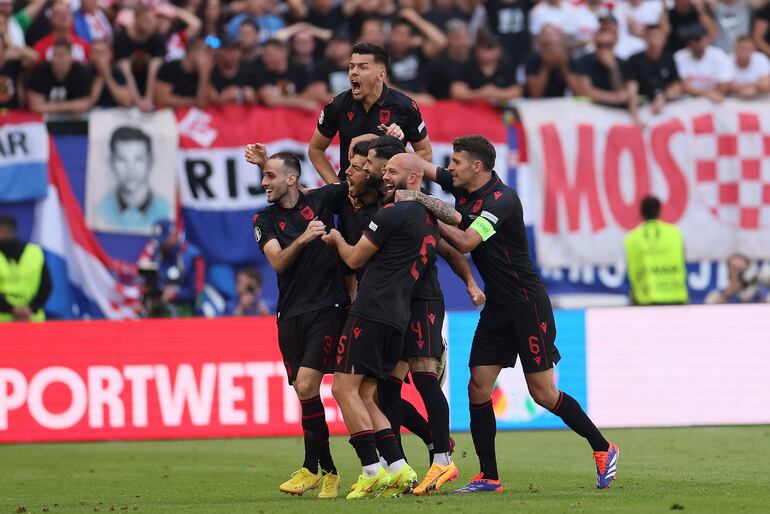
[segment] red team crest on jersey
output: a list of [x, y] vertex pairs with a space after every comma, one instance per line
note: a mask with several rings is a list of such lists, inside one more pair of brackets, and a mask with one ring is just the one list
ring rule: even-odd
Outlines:
[[282, 231], [285, 230], [286, 223], [283, 221], [281, 221], [278, 223], [280, 228]]
[[347, 115], [349, 122], [352, 121], [352, 120], [354, 116], [354, 112], [348, 112]]
[[388, 125], [390, 124], [391, 116], [391, 111], [389, 110], [381, 110], [379, 114], [379, 118], [380, 124], [384, 125]]
[[473, 213], [477, 213], [481, 210], [482, 204], [482, 199], [478, 199], [474, 204], [472, 207], [472, 211]]
[[503, 193], [499, 191], [495, 191], [494, 194], [494, 196], [495, 200], [499, 200], [503, 195]]
[[300, 212], [304, 219], [308, 220], [312, 220], [315, 216], [314, 212], [310, 206], [305, 206]]

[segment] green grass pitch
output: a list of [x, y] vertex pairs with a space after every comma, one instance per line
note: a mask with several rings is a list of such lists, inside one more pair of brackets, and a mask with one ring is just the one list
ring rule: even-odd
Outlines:
[[[19, 445], [0, 445], [0, 513], [29, 512], [75, 512], [284, 513], [300, 514], [320, 512], [351, 513], [467, 512], [471, 513], [512, 512], [554, 513], [563, 512], [668, 512], [682, 509], [686, 512], [770, 512], [770, 426], [755, 427], [609, 430], [607, 434], [621, 449], [618, 477], [609, 491], [595, 490], [595, 469], [588, 444], [570, 431], [504, 432], [497, 436], [498, 460], [506, 493], [465, 496], [438, 493], [432, 496], [350, 502], [341, 497], [336, 500], [318, 500], [311, 492], [300, 498], [281, 494], [276, 487], [301, 465], [301, 439], [293, 438]], [[453, 434], [457, 441], [455, 458], [461, 473], [460, 479], [450, 484], [450, 490], [464, 484], [478, 469], [469, 434]], [[332, 450], [346, 486], [355, 480], [360, 469], [346, 438], [334, 437]], [[404, 437], [407, 454], [419, 475], [427, 469], [427, 451], [418, 439], [410, 435]]]

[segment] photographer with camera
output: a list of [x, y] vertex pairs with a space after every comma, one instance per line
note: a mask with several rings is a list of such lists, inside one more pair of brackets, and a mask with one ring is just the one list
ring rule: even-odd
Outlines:
[[268, 305], [261, 297], [261, 292], [262, 278], [257, 270], [250, 268], [243, 268], [237, 271], [236, 282], [236, 290], [237, 296], [228, 302], [226, 313], [230, 316], [258, 316], [271, 315], [272, 313]]
[[728, 283], [724, 290], [715, 289], [706, 296], [705, 303], [710, 304], [743, 303], [760, 303], [768, 301], [768, 296], [770, 292], [770, 268], [760, 271], [753, 267], [750, 260], [743, 254], [734, 254], [727, 258], [728, 278]]
[[153, 225], [154, 238], [147, 244], [141, 255], [137, 265], [140, 274], [144, 280], [144, 292], [143, 297], [144, 315], [151, 318], [164, 317], [189, 317], [194, 315], [196, 300], [204, 282], [205, 268], [199, 249], [185, 240], [183, 232], [177, 230], [176, 224], [165, 218]]

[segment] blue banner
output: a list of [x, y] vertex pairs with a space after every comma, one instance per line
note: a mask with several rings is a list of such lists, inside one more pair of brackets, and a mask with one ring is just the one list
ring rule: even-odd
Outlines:
[[[518, 362], [516, 367], [504, 369], [497, 381], [492, 398], [498, 430], [564, 428], [562, 420], [536, 404], [528, 393], [525, 381]], [[478, 312], [449, 312], [448, 316], [449, 354], [450, 419], [452, 430], [465, 431], [470, 429], [467, 389], [470, 373], [468, 366], [471, 344], [479, 316]], [[587, 409], [585, 317], [584, 311], [555, 311], [557, 334], [556, 344], [561, 354], [561, 362], [555, 367], [554, 374], [557, 387], [568, 393]]]

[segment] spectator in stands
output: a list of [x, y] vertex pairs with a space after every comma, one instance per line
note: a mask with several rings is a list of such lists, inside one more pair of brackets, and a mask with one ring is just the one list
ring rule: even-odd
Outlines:
[[215, 65], [211, 73], [210, 102], [215, 105], [230, 104], [253, 104], [257, 102], [258, 98], [256, 91], [252, 84], [256, 79], [248, 66], [241, 63], [241, 51], [237, 43], [228, 37], [224, 37], [220, 48], [215, 51]]
[[121, 70], [114, 65], [112, 49], [108, 41], [96, 41], [91, 42], [91, 64], [93, 81], [91, 92], [92, 106], [105, 108], [122, 107], [129, 107], [132, 103], [132, 98], [125, 76]]
[[75, 31], [78, 36], [89, 44], [96, 40], [111, 41], [112, 37], [112, 27], [109, 20], [98, 4], [98, 0], [80, 0], [80, 7], [74, 14], [74, 23]]
[[189, 317], [193, 315], [196, 301], [204, 280], [205, 266], [199, 249], [184, 239], [184, 234], [168, 219], [161, 219], [153, 225], [154, 238], [148, 244], [143, 251], [137, 266], [145, 277], [145, 289], [144, 300], [146, 315], [150, 317]]
[[638, 122], [638, 96], [642, 95], [651, 105], [653, 113], [660, 113], [666, 103], [670, 100], [681, 94], [681, 84], [676, 65], [672, 55], [665, 50], [666, 35], [663, 29], [656, 24], [645, 28], [645, 40], [647, 47], [645, 51], [633, 55], [626, 63], [626, 78], [629, 90], [629, 105], [632, 117]]
[[352, 46], [345, 34], [340, 35], [334, 35], [327, 45], [325, 51], [325, 62], [319, 68], [316, 74], [316, 78], [324, 81], [326, 85], [326, 97], [323, 103], [325, 103], [337, 94], [342, 92], [350, 88], [348, 76], [348, 69]]
[[594, 41], [594, 36], [599, 29], [599, 19], [609, 12], [603, 2], [603, 0], [587, 0], [586, 2], [576, 7], [574, 14], [575, 34], [575, 39], [583, 44], [578, 49], [578, 57], [584, 54], [591, 49], [587, 47]]
[[717, 34], [717, 29], [713, 19], [709, 13], [706, 4], [706, 0], [674, 0], [673, 7], [664, 13], [661, 17], [661, 25], [668, 33], [666, 48], [672, 54], [683, 48], [687, 45], [689, 28], [694, 25], [699, 24], [707, 30], [708, 42], [715, 41]]
[[332, 0], [310, 0], [308, 4], [301, 0], [297, 1], [288, 2], [291, 16], [293, 22], [298, 22], [303, 21], [313, 26], [323, 29], [329, 30], [333, 33], [347, 32], [348, 25], [348, 21], [343, 11], [342, 3], [337, 3]]
[[613, 15], [618, 16], [619, 21], [622, 23], [624, 17], [627, 22], [630, 34], [643, 39], [645, 36], [645, 29], [649, 26], [657, 26], [661, 24], [661, 19], [664, 12], [665, 3], [660, 1], [636, 0], [628, 0], [628, 13], [623, 13], [625, 3], [618, 3], [613, 11]]
[[226, 310], [227, 315], [234, 316], [261, 316], [270, 315], [271, 311], [266, 302], [261, 298], [262, 282], [262, 275], [256, 270], [249, 267], [238, 270], [236, 277], [236, 289], [237, 297], [229, 301]]
[[271, 39], [264, 44], [261, 55], [262, 67], [259, 71], [258, 86], [258, 92], [261, 100], [268, 106], [279, 106], [294, 107], [316, 112], [320, 109], [319, 103], [313, 99], [307, 98], [304, 94], [309, 82], [309, 78], [306, 71], [300, 66], [290, 63], [288, 47], [285, 43], [275, 39]]
[[0, 27], [6, 26], [6, 36], [15, 47], [24, 47], [27, 43], [24, 35], [46, 5], [47, 0], [31, 0], [22, 8], [14, 12], [14, 0], [0, 0], [0, 18], [2, 21]]
[[194, 14], [182, 8], [168, 4], [161, 4], [156, 7], [158, 22], [158, 32], [163, 38], [165, 42], [165, 60], [170, 61], [184, 58], [185, 53], [185, 49], [187, 42], [200, 36], [202, 25], [201, 20]]
[[614, 49], [614, 52], [617, 57], [625, 61], [632, 55], [644, 50], [646, 46], [643, 40], [634, 36], [629, 33], [627, 25], [624, 25], [627, 19], [623, 18], [623, 23], [612, 13], [607, 13], [599, 18], [599, 31], [608, 31], [613, 34], [616, 41]]
[[516, 70], [508, 64], [499, 41], [494, 34], [488, 31], [480, 31], [477, 38], [474, 55], [474, 59], [465, 65], [455, 81], [451, 83], [450, 93], [452, 98], [463, 101], [481, 101], [506, 102], [521, 97], [521, 89], [516, 80]]
[[609, 30], [600, 30], [594, 37], [594, 52], [586, 55], [579, 60], [576, 66], [574, 83], [575, 89], [575, 94], [589, 97], [593, 102], [611, 106], [628, 106], [628, 89], [625, 85], [623, 75], [624, 62], [616, 57], [614, 51], [617, 36]]
[[754, 13], [752, 28], [752, 35], [757, 49], [770, 57], [770, 0], [764, 0]]
[[[225, 18], [222, 6], [221, 0], [206, 0], [200, 3], [200, 7], [197, 11], [197, 17], [201, 20], [202, 26], [200, 36], [205, 40], [207, 37], [218, 38], [225, 32], [224, 27], [224, 22]], [[239, 32], [240, 35], [240, 27]]]
[[759, 303], [770, 301], [770, 272], [770, 268], [765, 268], [764, 272], [758, 272], [746, 255], [736, 253], [727, 258], [728, 282], [726, 288], [722, 290], [717, 289], [710, 292], [705, 299], [705, 303], [710, 304]]
[[89, 46], [88, 42], [76, 35], [73, 24], [73, 14], [70, 4], [64, 0], [56, 0], [51, 7], [49, 14], [49, 20], [51, 27], [51, 32], [47, 35], [35, 43], [34, 48], [41, 60], [49, 61], [52, 59], [54, 43], [62, 39], [69, 40], [71, 47], [72, 57], [76, 62], [86, 64], [89, 59]]
[[678, 73], [682, 81], [683, 93], [692, 96], [704, 96], [716, 102], [720, 102], [724, 99], [724, 95], [730, 90], [732, 77], [730, 64], [728, 56], [720, 49], [709, 45], [708, 33], [705, 27], [699, 24], [695, 24], [680, 32], [687, 42], [687, 47], [676, 52], [674, 58]]
[[572, 69], [574, 65], [569, 49], [565, 43], [559, 28], [553, 25], [545, 25], [538, 36], [535, 46], [535, 50], [525, 59], [524, 66], [526, 77], [526, 96], [532, 98], [539, 98], [562, 97], [568, 94], [572, 78]]
[[213, 58], [210, 50], [200, 37], [188, 42], [184, 59], [166, 62], [160, 67], [155, 84], [154, 100], [159, 105], [175, 108], [194, 105], [200, 107], [206, 107], [211, 96], [210, 88], [211, 86], [210, 79], [213, 67]]
[[[428, 61], [434, 58], [445, 48], [447, 41], [443, 33], [435, 26], [421, 17], [417, 11], [411, 9], [402, 9], [399, 13], [401, 17], [395, 20], [391, 27], [387, 49], [391, 59], [388, 77], [390, 85], [400, 90], [422, 105], [431, 105], [435, 99], [427, 93], [427, 81], [424, 73]], [[421, 37], [415, 37], [413, 26], [419, 31]]]
[[22, 70], [22, 62], [17, 55], [15, 55], [5, 38], [0, 38], [0, 108], [5, 109], [10, 109], [17, 108], [24, 104], [24, 89], [20, 78]]
[[581, 39], [578, 29], [578, 22], [579, 16], [575, 7], [567, 0], [540, 0], [529, 13], [529, 31], [534, 36], [539, 37], [542, 33], [546, 26], [555, 26], [563, 36], [569, 47], [574, 48], [579, 48], [590, 42], [590, 37]]
[[487, 26], [496, 34], [514, 67], [518, 67], [528, 55], [531, 49], [531, 40], [528, 23], [530, 11], [535, 4], [534, 0], [491, 0], [483, 3]]
[[363, 20], [361, 27], [360, 36], [357, 41], [384, 47], [386, 39], [385, 35], [384, 22], [382, 19], [373, 17]]
[[91, 77], [85, 66], [73, 60], [71, 43], [66, 39], [59, 39], [53, 45], [52, 60], [41, 63], [33, 69], [29, 81], [28, 93], [29, 101], [29, 109], [36, 113], [47, 114], [61, 113], [68, 114], [81, 114], [91, 109], [90, 91]]
[[284, 21], [278, 16], [269, 12], [270, 6], [269, 0], [247, 0], [247, 11], [234, 17], [230, 22], [227, 29], [230, 37], [237, 38], [240, 25], [245, 19], [250, 19], [259, 27], [260, 37], [260, 43], [264, 42], [271, 38], [274, 33], [285, 27]]
[[17, 220], [9, 216], [0, 216], [0, 322], [25, 321], [45, 321], [43, 307], [52, 290], [52, 282], [41, 246], [33, 243], [27, 243], [17, 238]]
[[395, 0], [351, 0], [342, 3], [343, 14], [349, 19], [349, 31], [353, 36], [353, 40], [357, 42], [364, 42], [384, 46], [384, 37], [380, 42], [365, 37], [367, 22], [372, 19], [379, 20], [383, 35], [388, 32], [389, 27], [397, 15], [399, 7]]
[[[472, 44], [467, 23], [459, 19], [452, 19], [447, 24], [447, 48], [443, 54], [430, 62], [428, 73], [428, 89], [431, 95], [438, 99], [450, 99], [450, 86], [459, 76], [463, 69], [470, 61]], [[512, 63], [510, 67], [515, 68]]]
[[135, 7], [133, 23], [125, 30], [116, 32], [114, 43], [114, 53], [117, 64], [126, 77], [132, 96], [132, 100], [142, 111], [151, 111], [153, 107], [153, 95], [156, 76], [164, 58], [166, 50], [163, 38], [158, 32], [158, 22], [156, 13], [153, 8], [140, 4]]
[[[444, 32], [447, 32], [449, 21], [457, 19], [467, 23], [470, 21], [473, 8], [473, 2], [449, 0], [434, 0], [429, 3], [429, 7], [424, 15], [425, 19], [437, 27]], [[484, 2], [484, 6], [487, 12], [487, 17], [489, 17], [490, 3], [500, 4], [502, 2], [493, 0]], [[526, 15], [522, 24], [522, 30], [527, 31]]]
[[750, 33], [751, 27], [751, 18], [752, 14], [751, 7], [747, 0], [706, 0], [708, 6], [713, 14], [717, 32], [713, 44], [728, 54], [734, 50], [737, 38]]
[[243, 21], [239, 28], [237, 40], [241, 53], [241, 57], [244, 62], [249, 64], [256, 65], [259, 61], [260, 50], [259, 43], [259, 27], [252, 20], [248, 19]]
[[631, 298], [633, 305], [662, 305], [685, 304], [689, 301], [684, 245], [681, 233], [678, 227], [660, 220], [661, 204], [659, 199], [653, 196], [647, 196], [641, 200], [640, 209], [642, 223], [625, 236], [624, 245], [626, 255]]
[[757, 51], [751, 36], [743, 35], [736, 40], [734, 53], [730, 56], [732, 77], [733, 78], [730, 93], [744, 99], [750, 99], [770, 93], [770, 59], [764, 54]]

